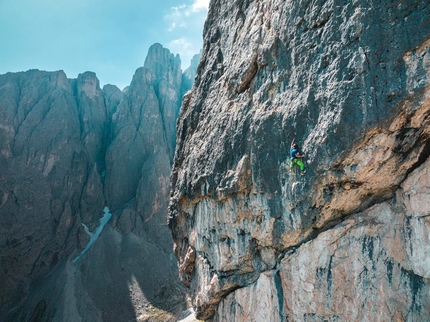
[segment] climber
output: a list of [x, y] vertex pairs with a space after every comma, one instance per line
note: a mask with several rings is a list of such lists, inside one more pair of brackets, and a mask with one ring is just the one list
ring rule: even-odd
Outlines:
[[298, 152], [299, 148], [297, 144], [295, 143], [295, 139], [293, 139], [292, 143], [291, 141], [290, 154], [291, 159], [290, 166], [290, 172], [294, 171], [293, 170], [294, 165], [297, 164], [300, 168], [300, 174], [303, 175], [306, 173], [305, 166], [302, 160], [301, 159], [305, 156], [301, 154]]

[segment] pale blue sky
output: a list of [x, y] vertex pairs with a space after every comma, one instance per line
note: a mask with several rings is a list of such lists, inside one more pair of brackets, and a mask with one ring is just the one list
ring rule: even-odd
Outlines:
[[202, 33], [209, 0], [0, 0], [0, 73], [23, 71], [34, 68], [51, 71], [63, 69], [69, 78], [76, 78], [78, 74], [87, 71], [92, 71], [96, 73], [102, 85], [110, 83], [122, 88], [129, 85], [135, 70], [143, 64], [150, 46], [157, 41], [174, 53], [180, 53], [183, 69], [187, 68], [193, 55], [199, 52], [202, 46]]

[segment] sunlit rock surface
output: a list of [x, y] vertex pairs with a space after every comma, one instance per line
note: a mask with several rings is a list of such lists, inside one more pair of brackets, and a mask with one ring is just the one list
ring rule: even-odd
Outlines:
[[[314, 239], [290, 253], [281, 260], [277, 270], [262, 273], [256, 283], [232, 293], [222, 300], [217, 311], [217, 320], [224, 321], [231, 319], [238, 321], [257, 320], [261, 314], [272, 314], [270, 321], [301, 321], [309, 319], [313, 321], [327, 320], [332, 321], [389, 321], [395, 319], [402, 321], [426, 321], [429, 317], [429, 303], [430, 287], [429, 282], [430, 252], [430, 232], [428, 189], [430, 177], [430, 160], [414, 171], [397, 191], [395, 200], [386, 201], [349, 217], [334, 227], [320, 234]], [[414, 204], [420, 205], [420, 211], [410, 209], [410, 198], [421, 198], [426, 194], [426, 201], [412, 200]], [[414, 184], [418, 177], [427, 182], [424, 186]]]
[[[170, 222], [181, 279], [191, 290], [197, 318], [219, 321], [259, 321], [264, 315], [271, 321], [426, 321], [430, 319], [429, 272], [429, 202], [425, 196], [430, 185], [427, 174], [430, 145], [430, 6], [426, 1], [381, 2], [376, 5], [363, 1], [225, 1], [211, 1], [204, 32], [204, 47], [192, 92], [184, 99], [177, 126], [177, 144], [172, 175], [172, 200], [170, 206]], [[289, 172], [289, 147], [294, 137], [306, 156], [307, 176]]]

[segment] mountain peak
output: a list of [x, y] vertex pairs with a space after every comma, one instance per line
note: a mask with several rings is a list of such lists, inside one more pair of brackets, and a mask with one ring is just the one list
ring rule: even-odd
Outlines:
[[181, 61], [179, 55], [175, 55], [171, 53], [169, 49], [165, 48], [159, 43], [155, 43], [149, 48], [148, 53], [144, 65], [144, 67], [152, 71], [152, 72], [156, 78], [162, 78], [168, 75], [175, 77], [181, 77]]

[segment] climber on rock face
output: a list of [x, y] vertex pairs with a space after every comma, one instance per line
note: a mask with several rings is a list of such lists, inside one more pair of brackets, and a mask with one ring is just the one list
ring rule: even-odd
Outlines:
[[300, 155], [298, 146], [295, 142], [295, 139], [293, 139], [292, 143], [291, 141], [290, 154], [291, 159], [290, 166], [290, 172], [294, 171], [293, 170], [294, 165], [297, 164], [300, 168], [300, 174], [303, 175], [306, 173], [305, 166], [302, 160], [301, 159], [305, 156], [301, 154]]

